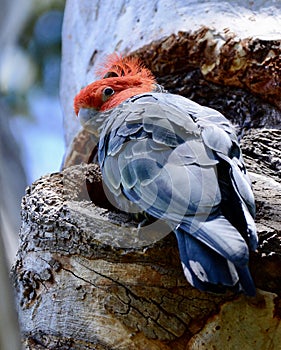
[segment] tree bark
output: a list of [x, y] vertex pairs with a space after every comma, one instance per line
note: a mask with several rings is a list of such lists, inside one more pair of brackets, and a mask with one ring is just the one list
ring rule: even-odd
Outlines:
[[[165, 88], [220, 110], [237, 125], [243, 151], [252, 182], [257, 206], [257, 225], [260, 241], [259, 250], [251, 255], [250, 268], [259, 294], [254, 298], [228, 293], [221, 295], [200, 292], [189, 285], [183, 274], [178, 254], [176, 239], [172, 233], [161, 238], [157, 232], [151, 231], [149, 236], [139, 236], [138, 224], [129, 215], [118, 212], [110, 207], [103, 192], [99, 166], [90, 163], [97, 140], [81, 130], [74, 136], [74, 122], [66, 129], [68, 146], [64, 170], [58, 173], [44, 176], [29, 187], [22, 203], [22, 226], [20, 234], [21, 244], [12, 273], [18, 302], [18, 310], [24, 344], [27, 349], [152, 349], [239, 349], [254, 350], [279, 349], [281, 340], [281, 254], [280, 141], [280, 68], [280, 41], [244, 38], [208, 27], [208, 15], [204, 27], [189, 29], [178, 16], [161, 37], [150, 22], [164, 29], [162, 1], [152, 1], [138, 10], [138, 2], [123, 1], [113, 6], [112, 13], [106, 1], [94, 9], [93, 2], [83, 1], [79, 2], [67, 1], [64, 28], [64, 53], [62, 83], [66, 82], [67, 72], [74, 68], [71, 58], [77, 63], [78, 72], [62, 88], [64, 108], [67, 113], [66, 124], [73, 118], [71, 97], [86, 83], [105, 51], [100, 41], [108, 36], [112, 23], [119, 29], [121, 21], [130, 32], [124, 21], [129, 13], [144, 26], [131, 29], [134, 35], [142, 33], [143, 40], [138, 35], [138, 48], [131, 37], [119, 44], [119, 48], [128, 54], [140, 56]], [[81, 45], [98, 23], [101, 35], [87, 48]], [[188, 16], [188, 11], [195, 10], [180, 2], [175, 6], [175, 13]], [[82, 49], [80, 64], [72, 54], [79, 45]], [[115, 50], [120, 33], [113, 37], [109, 49]], [[149, 34], [140, 13], [150, 17]], [[225, 12], [221, 13], [217, 4], [218, 18], [227, 17]], [[107, 22], [100, 28], [101, 18]], [[234, 20], [228, 24], [235, 30]], [[255, 15], [259, 14], [259, 8], [254, 8]], [[78, 34], [76, 24], [83, 31]]]
[[21, 234], [21, 246], [13, 273], [17, 293], [20, 318], [25, 346], [29, 349], [183, 349], [210, 349], [212, 345], [222, 348], [234, 348], [240, 344], [246, 349], [278, 349], [280, 342], [280, 290], [281, 284], [280, 261], [280, 183], [256, 171], [265, 165], [249, 158], [248, 167], [256, 172], [251, 174], [258, 207], [257, 225], [260, 236], [260, 249], [251, 257], [251, 270], [256, 284], [259, 289], [257, 298], [249, 298], [230, 294], [214, 295], [197, 291], [188, 284], [183, 274], [178, 255], [176, 240], [172, 234], [153, 244], [136, 248], [122, 247], [122, 241], [125, 235], [134, 236], [136, 232], [136, 225], [128, 216], [95, 206], [89, 199], [85, 180], [100, 183], [99, 170], [96, 165], [79, 165], [71, 167], [59, 173], [46, 176], [34, 183], [28, 190], [23, 202], [23, 218]]

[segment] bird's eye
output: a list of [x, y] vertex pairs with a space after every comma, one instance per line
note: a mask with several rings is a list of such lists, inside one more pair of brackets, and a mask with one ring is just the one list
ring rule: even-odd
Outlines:
[[103, 101], [105, 101], [116, 92], [110, 87], [106, 87], [103, 91]]

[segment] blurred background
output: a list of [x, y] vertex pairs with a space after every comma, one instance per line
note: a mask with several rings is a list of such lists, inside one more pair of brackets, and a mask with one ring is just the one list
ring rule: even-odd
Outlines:
[[20, 225], [20, 203], [26, 187], [41, 176], [51, 172], [59, 171], [62, 162], [64, 151], [64, 141], [62, 123], [62, 114], [59, 99], [59, 89], [61, 50], [61, 33], [65, 0], [0, 0], [0, 143], [0, 184], [1, 188], [0, 211], [0, 229], [7, 256], [10, 264], [13, 262], [18, 243], [18, 233]]

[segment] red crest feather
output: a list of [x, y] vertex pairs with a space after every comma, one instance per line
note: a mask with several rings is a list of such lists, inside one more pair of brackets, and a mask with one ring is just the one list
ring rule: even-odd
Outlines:
[[133, 76], [137, 75], [143, 78], [154, 79], [154, 77], [150, 70], [146, 68], [143, 64], [138, 58], [132, 57], [123, 57], [115, 53], [108, 56], [105, 62], [97, 71], [97, 75], [101, 78], [116, 77]]

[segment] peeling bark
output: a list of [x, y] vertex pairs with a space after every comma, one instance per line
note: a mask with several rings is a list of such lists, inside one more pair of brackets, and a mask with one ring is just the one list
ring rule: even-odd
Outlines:
[[166, 38], [152, 43], [136, 51], [133, 55], [137, 55], [150, 67], [157, 77], [161, 77], [172, 73], [183, 72], [199, 67], [200, 70], [205, 79], [214, 83], [235, 87], [243, 88], [258, 95], [262, 99], [269, 101], [280, 109], [281, 107], [281, 98], [280, 73], [281, 59], [280, 55], [281, 45], [281, 40], [269, 41], [249, 38], [241, 39], [237, 38], [234, 33], [226, 31], [223, 36], [212, 29], [207, 27], [203, 27], [195, 32], [180, 32], [173, 34]]

